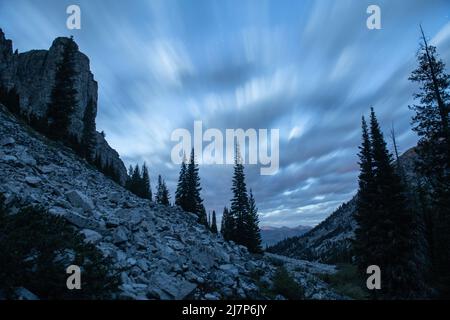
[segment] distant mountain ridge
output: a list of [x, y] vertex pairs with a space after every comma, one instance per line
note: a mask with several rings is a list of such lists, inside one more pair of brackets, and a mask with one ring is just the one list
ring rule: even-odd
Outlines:
[[261, 232], [262, 243], [263, 247], [270, 246], [275, 244], [287, 238], [298, 236], [300, 236], [312, 229], [313, 227], [300, 225], [292, 228], [284, 226], [282, 227], [264, 226], [260, 228]]

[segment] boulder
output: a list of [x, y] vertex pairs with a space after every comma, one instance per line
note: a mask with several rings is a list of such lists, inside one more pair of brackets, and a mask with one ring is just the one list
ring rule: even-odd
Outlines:
[[0, 140], [0, 146], [11, 146], [15, 144], [15, 140], [11, 137], [5, 137]]
[[98, 242], [102, 239], [102, 235], [99, 233], [93, 230], [89, 229], [84, 229], [80, 231], [85, 237], [85, 242], [90, 243], [94, 243], [94, 244]]
[[25, 182], [30, 185], [34, 187], [40, 184], [41, 183], [41, 179], [38, 177], [32, 176], [29, 176], [25, 177]]
[[173, 277], [163, 273], [157, 273], [152, 276], [149, 281], [149, 286], [152, 290], [152, 294], [153, 293], [158, 291], [161, 299], [168, 298], [166, 299], [182, 300], [192, 293], [197, 287], [197, 285], [188, 281], [181, 279], [177, 277]]
[[113, 237], [113, 242], [116, 244], [120, 244], [128, 241], [127, 230], [123, 226], [119, 226], [115, 231]]
[[94, 205], [91, 199], [87, 196], [77, 190], [71, 190], [66, 193], [66, 195], [71, 204], [75, 207], [81, 208], [86, 211], [91, 211], [94, 209]]

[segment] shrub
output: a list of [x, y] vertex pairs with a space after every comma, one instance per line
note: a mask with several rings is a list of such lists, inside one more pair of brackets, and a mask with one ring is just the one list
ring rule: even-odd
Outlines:
[[289, 273], [284, 266], [278, 267], [273, 280], [273, 291], [277, 294], [281, 294], [286, 298], [290, 300], [300, 300], [304, 298], [304, 294], [303, 289], [295, 280]]
[[[74, 230], [63, 218], [52, 215], [40, 207], [27, 207], [20, 209], [18, 213], [12, 214], [5, 208], [3, 196], [0, 195], [0, 254], [0, 289], [6, 294], [7, 298], [14, 298], [14, 290], [18, 287], [25, 287], [42, 299], [110, 299], [117, 290], [119, 283], [118, 276], [110, 272], [112, 264], [110, 260], [103, 257], [93, 244], [85, 244], [83, 236]], [[79, 266], [81, 270], [81, 290], [69, 290], [66, 286], [66, 281], [69, 276], [66, 272], [66, 268], [73, 264]]]
[[359, 273], [356, 266], [349, 264], [338, 264], [338, 271], [334, 274], [327, 274], [321, 275], [321, 279], [329, 284], [334, 291], [350, 298], [360, 300], [368, 298], [367, 289], [364, 289], [364, 282]]

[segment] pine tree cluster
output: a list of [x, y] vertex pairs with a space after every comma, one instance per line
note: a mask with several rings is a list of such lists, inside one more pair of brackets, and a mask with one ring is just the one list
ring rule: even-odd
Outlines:
[[192, 149], [188, 163], [184, 157], [183, 163], [182, 161], [175, 197], [175, 205], [179, 206], [185, 211], [193, 213], [197, 215], [200, 223], [208, 227], [207, 214], [200, 193], [202, 189], [200, 183], [199, 170], [197, 162], [196, 164], [194, 149]]
[[358, 265], [364, 275], [369, 265], [378, 265], [383, 273], [383, 283], [382, 290], [374, 292], [379, 296], [385, 298], [410, 298], [419, 297], [423, 290], [423, 271], [418, 264], [415, 254], [417, 223], [414, 212], [409, 208], [406, 187], [402, 181], [394, 165], [393, 158], [388, 149], [373, 109], [370, 118], [370, 131], [363, 116], [362, 120], [362, 143], [359, 154], [361, 171], [359, 178], [359, 188], [357, 200], [357, 211], [355, 217], [358, 227], [355, 233], [355, 242], [354, 246]]
[[238, 244], [246, 246], [250, 252], [258, 253], [262, 252], [260, 230], [258, 224], [259, 223], [258, 212], [252, 190], [248, 194], [245, 179], [245, 175], [239, 148], [236, 146], [234, 172], [232, 183], [232, 187], [233, 197], [231, 201], [231, 209], [224, 208], [222, 219], [221, 232], [225, 240], [233, 241]]
[[[418, 67], [412, 73], [409, 79], [420, 85], [419, 91], [413, 96], [418, 102], [409, 108], [415, 112], [412, 122], [413, 130], [419, 135], [419, 142], [415, 149], [418, 155], [413, 177], [414, 183], [408, 182], [398, 157], [395, 165], [386, 145], [373, 109], [369, 126], [363, 117], [362, 124], [362, 142], [359, 153], [360, 163], [359, 188], [357, 200], [357, 212], [355, 217], [358, 224], [354, 246], [357, 262], [362, 273], [370, 265], [374, 264], [380, 266], [383, 276], [382, 290], [374, 296], [380, 298], [414, 298], [426, 296], [430, 292], [427, 288], [436, 288], [440, 298], [450, 297], [450, 131], [448, 121], [450, 109], [450, 76], [445, 71], [445, 65], [437, 56], [436, 48], [429, 45], [422, 30], [422, 43], [417, 55]], [[425, 254], [419, 251], [421, 247], [425, 247]], [[397, 146], [394, 138], [394, 147], [397, 155]]]
[[142, 198], [152, 200], [152, 195], [150, 179], [149, 172], [146, 164], [144, 162], [142, 168], [137, 164], [134, 168], [130, 165], [128, 172], [128, 177], [125, 186], [129, 191]]
[[419, 179], [417, 192], [420, 196], [421, 215], [425, 223], [425, 230], [432, 267], [432, 279], [443, 297], [450, 298], [450, 132], [449, 123], [450, 101], [450, 76], [446, 71], [446, 66], [438, 57], [436, 47], [429, 45], [422, 29], [422, 41], [420, 49], [417, 55], [418, 67], [412, 73], [409, 79], [420, 85], [420, 90], [413, 96], [418, 103], [409, 107], [416, 113], [412, 120], [414, 130], [420, 138], [417, 147], [417, 151], [419, 158], [416, 164], [416, 173]]

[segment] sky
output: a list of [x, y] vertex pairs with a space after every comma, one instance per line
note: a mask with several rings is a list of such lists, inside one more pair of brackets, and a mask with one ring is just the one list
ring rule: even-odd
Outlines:
[[[181, 128], [193, 131], [194, 121], [203, 121], [203, 129], [216, 128], [223, 132], [227, 129], [280, 129], [279, 170], [273, 175], [260, 175], [260, 165], [245, 165], [247, 187], [252, 188], [259, 210], [261, 226], [279, 226], [316, 225], [334, 211], [340, 204], [351, 199], [356, 192], [358, 171], [357, 154], [360, 141], [360, 121], [373, 105], [387, 139], [391, 126], [395, 127], [400, 152], [415, 145], [417, 139], [410, 126], [412, 97], [418, 86], [408, 81], [408, 76], [415, 67], [420, 35], [419, 24], [423, 25], [427, 37], [437, 48], [441, 59], [450, 66], [450, 0], [391, 0], [385, 1], [346, 0], [276, 1], [254, 0], [135, 0], [131, 1], [105, 0], [74, 1], [56, 0], [0, 0], [0, 27], [20, 52], [36, 49], [48, 49], [55, 37], [73, 35], [81, 50], [89, 57], [92, 72], [99, 85], [97, 130], [103, 130], [110, 145], [118, 151], [126, 165], [147, 162], [154, 187], [159, 173], [165, 178], [173, 197], [180, 166], [171, 161], [171, 150], [177, 143], [171, 140], [172, 131]], [[217, 210], [219, 222], [223, 206], [229, 206], [231, 196], [232, 165], [200, 165], [202, 193], [207, 211]], [[81, 12], [81, 30], [66, 29], [66, 8], [73, 4], [79, 5]], [[368, 5], [378, 5], [381, 10], [381, 30], [369, 30], [366, 25]]]

